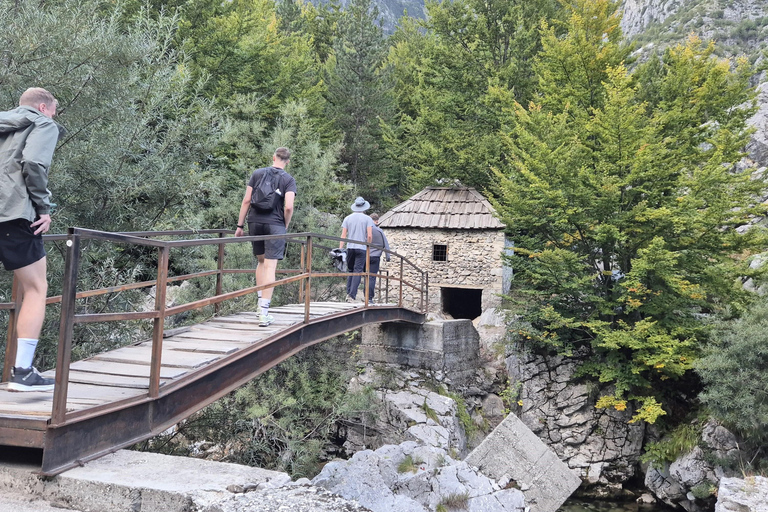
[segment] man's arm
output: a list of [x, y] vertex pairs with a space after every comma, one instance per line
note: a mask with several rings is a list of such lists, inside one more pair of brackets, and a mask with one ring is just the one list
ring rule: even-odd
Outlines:
[[289, 224], [291, 220], [294, 210], [295, 193], [291, 191], [285, 193], [284, 211], [285, 225], [287, 231], [287, 229]]
[[[50, 224], [50, 192], [48, 188], [48, 172], [59, 135], [58, 126], [52, 121], [47, 120], [34, 127], [27, 137], [22, 153], [22, 173], [28, 193], [37, 214], [40, 218], [34, 225], [44, 228], [43, 232], [47, 231]], [[42, 217], [47, 216], [47, 220]]]
[[239, 213], [237, 225], [238, 226], [235, 232], [235, 237], [240, 237], [244, 235], [244, 230], [239, 226], [244, 226], [245, 221], [250, 205], [252, 193], [253, 190], [251, 186], [247, 186], [246, 189]]
[[[342, 227], [342, 231], [340, 237], [342, 238], [346, 238], [347, 236], [347, 229], [346, 227]], [[340, 241], [339, 245], [339, 249], [343, 249], [344, 243], [343, 241]]]
[[372, 226], [368, 226], [367, 229], [367, 242], [370, 243], [372, 242]]

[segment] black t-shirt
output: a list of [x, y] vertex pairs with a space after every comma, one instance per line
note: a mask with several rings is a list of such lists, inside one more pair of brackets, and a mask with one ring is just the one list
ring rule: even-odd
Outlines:
[[[274, 209], [268, 213], [262, 213], [258, 212], [253, 208], [249, 209], [248, 217], [248, 222], [279, 225], [285, 225], [284, 209], [285, 193], [290, 192], [296, 194], [297, 190], [295, 179], [289, 174], [283, 170], [280, 170], [280, 179], [279, 183], [280, 199]], [[252, 189], [256, 188], [262, 176], [268, 168], [260, 168], [253, 172], [249, 180], [248, 184]]]

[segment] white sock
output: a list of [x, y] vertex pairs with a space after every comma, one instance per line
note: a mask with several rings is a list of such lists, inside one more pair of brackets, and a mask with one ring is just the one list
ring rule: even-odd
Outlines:
[[259, 300], [263, 299], [262, 298], [262, 291], [257, 291], [257, 295]]
[[271, 303], [271, 299], [267, 299], [259, 298], [258, 302], [261, 309], [261, 315], [266, 316], [268, 313], [269, 308]]
[[31, 368], [36, 347], [38, 343], [38, 339], [18, 338], [15, 367], [24, 369]]

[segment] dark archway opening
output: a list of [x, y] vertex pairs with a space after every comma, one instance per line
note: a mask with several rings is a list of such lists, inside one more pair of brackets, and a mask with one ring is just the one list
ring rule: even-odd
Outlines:
[[458, 288], [453, 288], [441, 287], [441, 294], [442, 310], [456, 319], [468, 319], [472, 320], [480, 316], [482, 312], [482, 289]]

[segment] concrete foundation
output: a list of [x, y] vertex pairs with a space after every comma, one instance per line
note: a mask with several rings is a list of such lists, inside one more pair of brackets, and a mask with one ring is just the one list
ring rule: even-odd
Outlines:
[[477, 367], [479, 348], [479, 335], [470, 320], [440, 320], [426, 323], [420, 326], [407, 323], [390, 323], [366, 325], [362, 331], [361, 360], [368, 362], [395, 364], [415, 368], [441, 372], [454, 383], [463, 383], [471, 378]]
[[581, 484], [581, 478], [558, 458], [556, 454], [513, 414], [509, 414], [506, 419], [473, 450], [465, 460], [469, 464], [478, 468], [483, 474], [501, 482], [514, 480], [525, 495], [526, 504], [530, 506], [531, 512], [555, 512], [562, 504]]
[[43, 500], [59, 508], [98, 512], [189, 512], [202, 509], [232, 495], [228, 488], [235, 486], [257, 488], [274, 488], [290, 483], [290, 477], [284, 473], [239, 465], [150, 453], [121, 450], [49, 479], [36, 475], [39, 465], [8, 462], [0, 463], [0, 493]]

